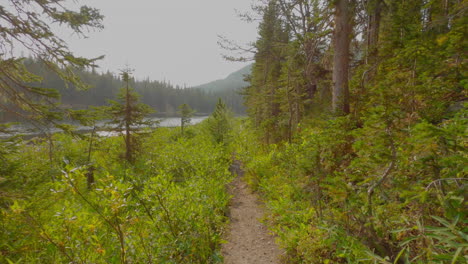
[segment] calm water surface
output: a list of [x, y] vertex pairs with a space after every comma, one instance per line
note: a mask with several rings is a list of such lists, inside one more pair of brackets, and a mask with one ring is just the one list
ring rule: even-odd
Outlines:
[[[17, 125], [12, 125], [10, 129], [11, 133], [6, 134], [0, 132], [0, 138], [4, 138], [9, 137], [13, 135], [19, 135], [32, 136], [44, 134], [47, 130], [51, 133], [61, 132], [61, 130], [54, 128], [45, 128], [39, 129], [27, 124], [15, 124]], [[149, 120], [155, 121], [159, 121], [159, 124], [155, 127], [175, 127], [180, 126], [180, 117], [173, 117], [171, 118], [152, 118]], [[195, 117], [192, 117], [190, 124], [197, 124], [206, 119], [209, 116], [199, 116]], [[120, 134], [115, 131], [110, 131], [107, 129], [109, 131], [100, 131], [96, 133], [101, 136], [112, 136]], [[77, 131], [90, 131], [94, 128], [71, 123], [69, 124], [75, 125]], [[97, 127], [104, 127], [106, 122], [107, 121], [98, 122]], [[109, 125], [106, 126], [109, 127]]]

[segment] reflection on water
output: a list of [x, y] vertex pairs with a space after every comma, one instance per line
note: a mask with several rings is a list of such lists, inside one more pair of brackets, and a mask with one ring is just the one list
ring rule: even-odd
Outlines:
[[[13, 135], [22, 135], [33, 136], [43, 134], [46, 132], [52, 133], [56, 133], [62, 130], [55, 128], [45, 128], [42, 131], [30, 125], [26, 124], [15, 124], [10, 127], [9, 130], [11, 133], [0, 133], [0, 138], [9, 137]], [[180, 126], [180, 118], [151, 118], [150, 121], [160, 121], [155, 127], [175, 127]], [[115, 136], [121, 133], [116, 131], [111, 131], [108, 128], [107, 131], [98, 131], [97, 134], [101, 136]], [[73, 123], [68, 123], [75, 126], [77, 131], [90, 131], [94, 128], [91, 127], [78, 125]], [[206, 119], [208, 116], [201, 116], [197, 117], [192, 117], [190, 124], [197, 124]], [[111, 127], [110, 125], [106, 125], [106, 121], [100, 121], [96, 126], [102, 128], [107, 127]]]

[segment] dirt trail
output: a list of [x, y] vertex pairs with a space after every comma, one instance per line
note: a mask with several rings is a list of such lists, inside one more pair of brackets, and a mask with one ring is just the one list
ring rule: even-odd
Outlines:
[[280, 263], [279, 259], [282, 252], [274, 242], [274, 238], [259, 220], [263, 217], [263, 209], [255, 194], [251, 192], [247, 185], [242, 179], [243, 174], [238, 163], [233, 163], [233, 171], [239, 175], [232, 183], [230, 187], [230, 193], [235, 196], [231, 199], [230, 214], [230, 220], [229, 233], [225, 238], [228, 242], [222, 246], [222, 253], [224, 257], [224, 263], [229, 264], [261, 264]]

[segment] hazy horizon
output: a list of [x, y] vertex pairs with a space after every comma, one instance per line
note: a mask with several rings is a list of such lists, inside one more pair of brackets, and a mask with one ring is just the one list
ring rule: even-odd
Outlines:
[[59, 33], [68, 44], [70, 48], [76, 55], [88, 57], [97, 57], [101, 55], [106, 55], [104, 59], [97, 64], [101, 67], [97, 70], [103, 72], [110, 71], [116, 73], [128, 64], [134, 70], [134, 77], [140, 80], [148, 78], [152, 80], [169, 82], [175, 85], [191, 87], [223, 78], [249, 64], [251, 62], [229, 62], [224, 60], [221, 55], [224, 51], [217, 44], [219, 34], [240, 44], [244, 44], [256, 41], [257, 31], [257, 23], [245, 23], [236, 14], [236, 10], [243, 12], [250, 10], [251, 0], [204, 0], [201, 4], [194, 1], [151, 1], [136, 0], [129, 4], [125, 1], [117, 0], [103, 0], [99, 1], [83, 0], [77, 4], [98, 8], [104, 16], [104, 29], [100, 31], [92, 31], [87, 33], [88, 38], [81, 39], [65, 30], [59, 28]]

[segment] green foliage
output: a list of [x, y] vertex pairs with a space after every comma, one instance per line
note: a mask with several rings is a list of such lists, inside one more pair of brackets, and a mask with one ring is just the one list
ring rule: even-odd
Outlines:
[[[160, 129], [142, 136], [139, 156], [132, 156], [132, 164], [121, 163], [119, 158], [123, 143], [117, 138], [98, 138], [91, 153], [88, 141], [64, 135], [56, 135], [28, 144], [4, 142], [0, 159], [5, 164], [0, 171], [0, 218], [2, 225], [0, 232], [0, 262], [48, 263], [61, 262], [106, 263], [206, 263], [219, 262], [220, 231], [224, 222], [228, 198], [224, 186], [230, 179], [227, 170], [231, 148], [245, 166], [247, 180], [262, 196], [269, 210], [268, 223], [286, 252], [286, 262], [294, 263], [466, 263], [467, 247], [466, 199], [468, 175], [466, 94], [466, 1], [445, 0], [421, 1], [354, 1], [350, 23], [353, 27], [351, 65], [346, 71], [350, 77], [350, 115], [338, 117], [329, 114], [333, 45], [331, 35], [333, 2], [275, 0], [256, 7], [261, 19], [250, 84], [244, 91], [250, 119], [233, 121], [225, 104], [220, 99], [213, 114], [205, 122], [183, 137], [172, 129]], [[23, 67], [21, 59], [10, 58], [0, 61], [0, 67], [13, 81], [34, 83], [41, 80]], [[52, 105], [30, 104], [21, 97], [23, 110], [41, 113], [46, 121], [59, 117]], [[129, 104], [124, 107], [116, 102], [111, 108], [127, 131], [138, 123], [130, 123]], [[67, 54], [59, 54], [54, 60], [83, 66], [92, 62], [71, 57]], [[55, 100], [57, 94], [50, 90], [23, 86], [28, 92]], [[92, 189], [87, 180], [90, 160], [96, 167]], [[75, 13], [57, 13], [57, 22], [69, 18], [80, 21]], [[136, 100], [127, 88], [120, 98]], [[86, 8], [79, 12], [100, 18], [96, 12]], [[134, 115], [134, 120], [142, 120], [144, 115]], [[100, 80], [114, 80], [110, 75]]]
[[2, 109], [41, 124], [48, 123], [61, 117], [57, 105], [58, 91], [49, 87], [41, 87], [33, 84], [41, 81], [41, 77], [33, 73], [23, 65], [24, 58], [15, 55], [19, 47], [41, 60], [44, 66], [54, 73], [67, 84], [73, 85], [80, 88], [86, 88], [85, 84], [78, 78], [73, 69], [93, 66], [96, 59], [88, 59], [74, 56], [65, 43], [47, 23], [57, 23], [68, 27], [75, 33], [83, 37], [85, 29], [94, 28], [101, 29], [103, 17], [98, 10], [83, 5], [79, 11], [71, 10], [64, 5], [62, 0], [56, 1], [44, 1], [34, 0], [32, 1], [8, 1], [0, 6], [0, 22], [2, 26], [1, 40], [2, 44], [2, 51], [0, 55], [1, 82], [0, 91], [2, 99], [0, 103]]
[[219, 91], [238, 90], [247, 86], [249, 84], [244, 80], [246, 76], [250, 74], [253, 65], [247, 65], [241, 69], [231, 74], [227, 77], [225, 79], [219, 80], [193, 87], [194, 88], [210, 91]]
[[[35, 78], [27, 79], [26, 82], [32, 87], [42, 89], [42, 93], [47, 92], [52, 95], [50, 88], [54, 91], [56, 96], [59, 95], [59, 99], [53, 98], [54, 102], [59, 101], [61, 104], [61, 108], [76, 110], [85, 109], [91, 106], [102, 106], [107, 104], [107, 100], [116, 98], [120, 88], [125, 85], [118, 75], [110, 72], [100, 73], [94, 70], [90, 70], [78, 68], [73, 68], [73, 73], [81, 78], [83, 83], [86, 83], [89, 89], [71, 89], [80, 87], [68, 83], [60, 78], [58, 74], [51, 70], [39, 58], [27, 58], [18, 62], [26, 70], [32, 73]], [[195, 87], [188, 89], [170, 83], [166, 81], [151, 81], [146, 79], [132, 81], [132, 85], [136, 92], [141, 95], [141, 101], [156, 110], [160, 115], [173, 116], [177, 114], [178, 106], [182, 104], [188, 104], [198, 112], [207, 114], [211, 112], [216, 103], [218, 98], [222, 98], [233, 111], [239, 114], [244, 113], [245, 109], [243, 105], [242, 98], [237, 89], [230, 89], [218, 91], [213, 91]], [[11, 121], [22, 120], [9, 111], [0, 112], [0, 121]], [[5, 67], [13, 67], [6, 62], [5, 61]], [[241, 80], [244, 77], [235, 77]]]
[[189, 105], [185, 104], [183, 104], [179, 106], [179, 114], [181, 118], [181, 133], [184, 134], [184, 129], [186, 126], [190, 124], [191, 118], [195, 112], [195, 111], [191, 109]]
[[206, 120], [207, 127], [213, 138], [216, 143], [221, 144], [227, 145], [230, 140], [230, 132], [232, 128], [232, 115], [230, 111], [221, 99], [220, 97], [213, 112], [210, 117]]
[[118, 101], [109, 100], [110, 106], [106, 108], [106, 112], [110, 115], [111, 119], [110, 124], [114, 124], [117, 131], [121, 131], [124, 133], [125, 147], [125, 158], [128, 162], [133, 163], [137, 152], [139, 143], [136, 133], [138, 130], [145, 126], [149, 127], [153, 126], [153, 122], [144, 119], [149, 115], [155, 111], [147, 105], [139, 102], [139, 95], [129, 86], [130, 80], [130, 69], [122, 71], [122, 79], [125, 83], [125, 87], [122, 87], [118, 95]]
[[117, 96], [118, 100], [119, 101], [109, 100], [110, 106], [107, 110], [112, 118], [111, 124], [116, 124], [118, 129], [123, 129], [128, 126], [133, 127], [137, 126], [150, 125], [150, 124], [146, 122], [144, 118], [154, 111], [149, 106], [139, 102], [140, 95], [135, 92], [132, 87], [129, 86], [130, 80], [129, 72], [127, 70], [122, 73], [122, 79], [125, 83], [125, 86], [121, 88]]
[[400, 129], [395, 123], [387, 124], [381, 121], [385, 113], [382, 109], [376, 109], [365, 118], [366, 122], [359, 128], [348, 116], [324, 121], [316, 120], [313, 127], [303, 127], [301, 133], [289, 144], [262, 146], [254, 143], [257, 139], [252, 132], [252, 127], [244, 125], [236, 141], [240, 145], [236, 150], [245, 163], [250, 183], [261, 192], [270, 211], [271, 229], [279, 236], [281, 245], [286, 249], [288, 262], [296, 263], [396, 263], [405, 259], [411, 263], [440, 263], [461, 257], [466, 254], [466, 224], [461, 220], [466, 218], [465, 202], [466, 184], [466, 139], [464, 135], [466, 123], [464, 111], [436, 126], [423, 121], [407, 129]]
[[199, 89], [202, 91], [206, 92], [210, 95], [215, 99], [212, 103], [213, 105], [216, 103], [216, 98], [222, 98], [223, 100], [232, 111], [238, 114], [245, 114], [245, 107], [243, 101], [243, 97], [241, 94], [242, 89], [248, 86], [248, 82], [246, 82], [246, 78], [250, 75], [252, 69], [252, 65], [248, 65], [233, 73], [232, 73], [224, 79], [214, 81], [191, 88], [190, 90], [195, 89]]
[[[436, 240], [434, 248], [441, 253], [435, 255], [435, 260], [444, 261], [450, 261], [450, 263], [464, 262], [468, 262], [468, 237], [466, 225], [467, 223], [465, 219], [465, 221], [460, 219], [460, 215], [457, 215], [453, 221], [454, 222], [449, 222], [445, 219], [438, 217], [432, 216], [438, 223], [442, 227], [427, 227], [428, 236]], [[466, 215], [462, 216], [466, 219]]]
[[255, 45], [257, 51], [255, 55], [255, 62], [252, 67], [252, 74], [248, 81], [252, 84], [244, 89], [245, 101], [248, 111], [249, 116], [253, 118], [258, 129], [263, 132], [265, 142], [270, 143], [275, 143], [279, 138], [280, 129], [278, 124], [279, 106], [277, 102], [279, 82], [279, 75], [281, 68], [281, 63], [284, 58], [284, 48], [283, 43], [287, 42], [288, 38], [288, 34], [284, 29], [284, 25], [280, 19], [279, 6], [278, 1], [269, 1], [268, 5], [262, 11], [263, 20], [259, 26], [259, 37]]
[[[461, 220], [466, 218], [467, 157], [466, 150], [466, 65], [465, 52], [467, 28], [466, 2], [449, 0], [419, 1], [340, 1], [349, 12], [353, 34], [343, 38], [351, 38], [350, 66], [332, 79], [335, 48], [334, 42], [343, 37], [336, 34], [343, 29], [336, 27], [341, 13], [334, 7], [335, 2], [278, 0], [265, 2], [255, 8], [261, 16], [250, 86], [245, 89], [245, 99], [251, 123], [236, 132], [237, 151], [247, 168], [249, 181], [254, 188], [261, 192], [270, 211], [271, 229], [279, 236], [281, 245], [287, 250], [287, 263], [464, 263], [466, 223]], [[339, 79], [347, 81], [349, 73], [350, 114], [337, 118], [330, 114], [330, 91]], [[330, 37], [334, 25], [335, 39]]]
[[[226, 220], [226, 209], [229, 197], [224, 186], [232, 179], [228, 171], [229, 155], [221, 145], [214, 144], [203, 128], [192, 127], [193, 138], [178, 138], [178, 130], [161, 128], [146, 136], [142, 144], [142, 155], [136, 159], [133, 166], [123, 166], [119, 160], [120, 138], [97, 138], [96, 146], [91, 158], [95, 167], [95, 181], [91, 190], [87, 186], [87, 141], [66, 135], [54, 135], [55, 150], [52, 161], [48, 156], [48, 143], [39, 141], [18, 146], [20, 153], [11, 153], [7, 155], [11, 162], [21, 161], [22, 165], [6, 174], [7, 183], [0, 182], [0, 219], [2, 226], [0, 233], [0, 263], [62, 263], [67, 262], [100, 263], [217, 263], [221, 262], [220, 247], [222, 229]], [[51, 182], [50, 173], [54, 173], [55, 180]]]

